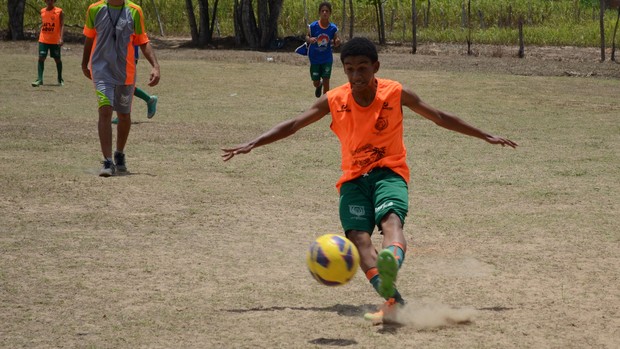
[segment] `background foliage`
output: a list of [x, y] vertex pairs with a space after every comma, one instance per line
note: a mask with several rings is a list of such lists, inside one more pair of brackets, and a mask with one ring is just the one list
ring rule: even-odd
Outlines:
[[[472, 16], [471, 20], [472, 38], [475, 43], [504, 44], [515, 44], [518, 38], [517, 25], [519, 18], [524, 18], [526, 44], [549, 45], [599, 46], [600, 42], [598, 0], [472, 0]], [[418, 33], [420, 42], [465, 42], [468, 32], [464, 12], [465, 0], [416, 0], [419, 24]], [[321, 0], [306, 0], [306, 12], [302, 0], [284, 0], [284, 6], [280, 18], [278, 32], [280, 37], [300, 35], [304, 33], [306, 20], [312, 21], [318, 18], [318, 5]], [[384, 0], [387, 41], [407, 42], [411, 40], [411, 0]], [[184, 0], [155, 0], [163, 25], [163, 31], [166, 36], [189, 36], [189, 29]], [[354, 34], [377, 37], [375, 10], [369, 1], [354, 1], [355, 25]], [[58, 0], [57, 4], [65, 11], [67, 23], [71, 31], [80, 32], [85, 11], [90, 1], [78, 0]], [[215, 36], [225, 37], [233, 35], [233, 21], [232, 17], [234, 0], [220, 0], [218, 4], [218, 20]], [[36, 32], [39, 24], [38, 10], [44, 6], [44, 2], [39, 0], [27, 0], [24, 24], [26, 30]], [[161, 35], [156, 14], [150, 0], [134, 0], [144, 8], [147, 19], [147, 26], [152, 34]], [[343, 18], [342, 1], [334, 0], [332, 20], [339, 26], [342, 34], [348, 37], [350, 21], [347, 8], [346, 28], [342, 28]], [[606, 42], [611, 43], [617, 12], [611, 9], [606, 12]], [[0, 0], [0, 28], [8, 28], [7, 0]]]

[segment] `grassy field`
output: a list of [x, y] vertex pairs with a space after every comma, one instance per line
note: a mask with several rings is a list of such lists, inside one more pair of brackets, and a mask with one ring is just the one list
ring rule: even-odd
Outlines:
[[[321, 287], [307, 272], [304, 259], [309, 243], [321, 234], [340, 232], [335, 184], [339, 174], [339, 146], [329, 127], [329, 117], [287, 139], [223, 163], [219, 148], [238, 144], [305, 109], [315, 100], [304, 59], [291, 53], [290, 63], [269, 62], [259, 53], [247, 53], [247, 61], [209, 58], [210, 51], [158, 51], [162, 68], [161, 85], [146, 90], [160, 96], [157, 115], [148, 121], [145, 104], [135, 100], [132, 130], [126, 151], [130, 175], [106, 179], [96, 176], [101, 160], [96, 128], [96, 100], [91, 84], [80, 72], [81, 47], [68, 45], [63, 52], [66, 86], [29, 87], [36, 74], [36, 45], [24, 49], [0, 47], [0, 116], [0, 348], [307, 348], [346, 346], [357, 348], [618, 348], [620, 344], [620, 152], [618, 80], [577, 77], [536, 77], [453, 71], [425, 67], [396, 69], [383, 63], [379, 76], [401, 80], [432, 105], [455, 113], [476, 125], [519, 142], [519, 149], [500, 148], [441, 129], [406, 111], [406, 142], [411, 170], [410, 213], [405, 228], [410, 248], [399, 277], [399, 290], [409, 300], [402, 326], [370, 326], [361, 316], [382, 302], [360, 272], [349, 284], [338, 288]], [[147, 81], [148, 63], [139, 64], [139, 87]], [[45, 82], [54, 82], [55, 67], [48, 58]], [[346, 82], [336, 63], [332, 85]], [[471, 321], [457, 326], [449, 320], [461, 316]]]

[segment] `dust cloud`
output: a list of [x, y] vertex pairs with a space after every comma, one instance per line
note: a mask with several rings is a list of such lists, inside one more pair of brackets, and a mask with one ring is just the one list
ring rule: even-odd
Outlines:
[[418, 330], [427, 330], [451, 326], [468, 324], [474, 321], [477, 314], [477, 310], [471, 307], [455, 308], [447, 305], [429, 302], [416, 302], [407, 304], [397, 312], [392, 320], [404, 326], [411, 326]]

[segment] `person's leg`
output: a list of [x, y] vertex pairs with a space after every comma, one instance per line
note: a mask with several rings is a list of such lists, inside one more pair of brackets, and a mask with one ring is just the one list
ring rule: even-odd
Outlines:
[[378, 292], [385, 298], [395, 298], [400, 302], [401, 298], [396, 289], [395, 284], [398, 272], [404, 260], [407, 243], [403, 231], [404, 221], [408, 211], [408, 187], [404, 179], [389, 169], [377, 169], [370, 174], [375, 184], [374, 196], [375, 220], [379, 222], [378, 226], [383, 236], [382, 249], [378, 255], [377, 265], [379, 276], [381, 280]]
[[117, 137], [116, 150], [114, 153], [114, 161], [116, 168], [119, 173], [123, 173], [127, 172], [124, 149], [126, 145], [130, 130], [131, 126], [131, 114], [119, 113], [117, 111], [117, 118], [118, 122], [117, 131]]
[[321, 73], [323, 89], [323, 94], [327, 93], [330, 89], [330, 80], [332, 68], [332, 63], [330, 63], [322, 65], [322, 69]]
[[98, 175], [105, 177], [109, 177], [115, 174], [115, 169], [112, 158], [112, 133], [111, 120], [114, 108], [113, 107], [115, 99], [114, 90], [114, 85], [100, 81], [94, 82], [95, 86], [98, 104], [98, 131], [101, 149], [102, 154], [104, 158], [103, 167]]
[[99, 116], [98, 125], [98, 130], [101, 149], [104, 158], [103, 167], [98, 174], [103, 177], [108, 177], [114, 175], [116, 171], [112, 158], [112, 137], [111, 118], [113, 113], [113, 109], [110, 105], [100, 107], [98, 111]]
[[55, 59], [55, 60], [57, 71], [57, 80], [59, 85], [64, 85], [64, 81], [62, 77], [62, 73], [63, 67], [62, 62], [60, 58]]
[[320, 69], [320, 65], [312, 64], [310, 66], [310, 70], [311, 78], [313, 85], [315, 88], [315, 95], [317, 98], [321, 96], [321, 89], [322, 87]]
[[47, 45], [40, 43], [38, 45], [39, 49], [38, 50], [39, 54], [37, 64], [37, 79], [31, 84], [33, 87], [37, 87], [43, 84], [44, 63], [47, 56]]
[[134, 96], [135, 96], [143, 100], [147, 103], [147, 118], [151, 118], [155, 115], [156, 111], [157, 104], [158, 98], [156, 95], [150, 95], [146, 92], [140, 88], [136, 87], [134, 91]]
[[396, 299], [399, 303], [403, 303], [402, 298], [395, 286], [398, 273], [404, 259], [404, 255], [406, 248], [406, 244], [400, 217], [390, 211], [381, 221], [382, 232], [384, 236], [382, 245], [383, 249], [378, 253], [377, 260], [377, 266], [378, 276], [380, 280], [377, 290], [380, 295], [387, 299], [392, 298]]
[[123, 113], [117, 112], [118, 118], [117, 134], [116, 151], [123, 153], [127, 142], [130, 131], [131, 125], [131, 117], [130, 113]]
[[134, 96], [135, 96], [145, 101], [145, 102], [149, 102], [151, 98], [151, 96], [143, 90], [137, 87], [136, 87], [134, 91]]
[[47, 57], [39, 57], [38, 62], [38, 71], [37, 78], [42, 84], [43, 80], [44, 69], [44, 65], [46, 58]]
[[57, 45], [51, 45], [50, 51], [50, 55], [55, 61], [57, 69], [57, 80], [59, 85], [64, 85], [64, 82], [62, 76], [62, 71], [61, 50], [61, 46]]
[[116, 166], [119, 172], [125, 172], [127, 171], [124, 151], [130, 131], [131, 125], [131, 108], [135, 87], [132, 85], [125, 85], [121, 86], [117, 86], [115, 90], [115, 97], [118, 102], [116, 105], [118, 120], [116, 150], [114, 156]]
[[101, 149], [103, 157], [108, 160], [112, 159], [112, 133], [111, 120], [113, 112], [112, 106], [108, 105], [102, 106], [98, 109], [99, 120], [98, 121], [98, 131]]

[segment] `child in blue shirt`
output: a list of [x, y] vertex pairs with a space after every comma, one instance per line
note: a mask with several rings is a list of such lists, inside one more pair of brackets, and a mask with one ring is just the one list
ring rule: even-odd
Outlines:
[[333, 47], [338, 47], [340, 44], [340, 39], [337, 33], [338, 29], [336, 25], [330, 22], [330, 18], [332, 11], [332, 5], [328, 2], [322, 2], [319, 6], [320, 19], [311, 23], [308, 27], [308, 32], [306, 36], [306, 42], [308, 46], [308, 55], [310, 62], [310, 72], [312, 81], [315, 88], [315, 96], [318, 98], [330, 89], [329, 80], [330, 80], [333, 61]]

